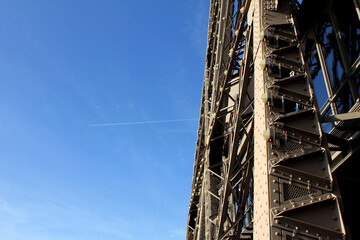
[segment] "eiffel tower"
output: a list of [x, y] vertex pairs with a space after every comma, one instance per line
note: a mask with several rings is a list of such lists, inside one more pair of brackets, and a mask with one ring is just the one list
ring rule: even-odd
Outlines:
[[205, 70], [196, 150], [186, 235], [186, 240], [223, 240], [227, 239], [284, 240], [311, 240], [360, 239], [360, 231], [357, 226], [360, 200], [356, 194], [360, 189], [360, 76], [360, 13], [360, 0], [211, 0], [210, 5]]

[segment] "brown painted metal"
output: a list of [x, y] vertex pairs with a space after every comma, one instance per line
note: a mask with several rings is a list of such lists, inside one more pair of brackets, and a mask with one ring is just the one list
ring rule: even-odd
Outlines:
[[[351, 198], [352, 189], [349, 182], [359, 186], [360, 179], [351, 165], [358, 166], [360, 126], [358, 118], [360, 107], [359, 97], [360, 81], [359, 75], [360, 31], [357, 0], [317, 1], [305, 0], [300, 3], [294, 0], [211, 0], [204, 82], [197, 143], [186, 236], [186, 240], [215, 239], [254, 239], [253, 229], [257, 230], [257, 239], [305, 240], [316, 239], [358, 239], [360, 233], [353, 222], [351, 211], [359, 212], [356, 201]], [[262, 108], [266, 115], [264, 136], [266, 147], [265, 175], [267, 184], [266, 204], [254, 205], [254, 197], [262, 195], [254, 191], [257, 181], [253, 170], [258, 160], [253, 155], [259, 151], [258, 142], [254, 142], [254, 132], [258, 123], [254, 122], [254, 104], [255, 91], [254, 83], [264, 85], [263, 103], [255, 106]], [[259, 222], [253, 212], [265, 207], [267, 208], [268, 227], [259, 226]], [[318, 107], [317, 99], [321, 100], [322, 109]], [[261, 60], [261, 67], [253, 65]], [[263, 230], [265, 238], [258, 237]]]

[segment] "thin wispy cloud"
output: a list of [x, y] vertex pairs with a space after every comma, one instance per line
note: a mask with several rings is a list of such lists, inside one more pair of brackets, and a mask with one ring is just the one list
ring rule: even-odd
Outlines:
[[117, 126], [134, 125], [151, 124], [168, 123], [175, 122], [179, 122], [194, 121], [199, 119], [193, 118], [191, 119], [185, 119], [167, 120], [163, 120], [147, 121], [143, 121], [125, 122], [105, 123], [93, 124], [87, 125], [90, 127], [98, 127], [113, 126]]

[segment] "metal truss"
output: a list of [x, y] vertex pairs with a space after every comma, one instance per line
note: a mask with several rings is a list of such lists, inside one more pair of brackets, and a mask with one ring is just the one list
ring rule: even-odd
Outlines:
[[297, 240], [330, 239], [357, 239], [358, 233], [350, 211], [358, 212], [357, 202], [351, 196], [353, 188], [348, 183], [359, 186], [360, 179], [350, 166], [359, 166], [356, 160], [359, 156], [360, 104], [359, 97], [360, 81], [359, 77], [360, 63], [360, 13], [358, 0], [326, 1], [305, 0], [300, 3], [294, 0], [211, 0], [205, 71], [196, 151], [186, 236], [186, 240], [217, 239], [266, 239]]

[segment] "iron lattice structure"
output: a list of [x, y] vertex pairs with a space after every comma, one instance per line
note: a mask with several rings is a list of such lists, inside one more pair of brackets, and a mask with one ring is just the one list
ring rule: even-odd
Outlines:
[[358, 0], [304, 0], [300, 2], [295, 0], [211, 0], [205, 72], [196, 151], [186, 236], [186, 240], [255, 239], [303, 240], [326, 239], [360, 239], [354, 217], [360, 214], [355, 191], [360, 187], [359, 169], [360, 91], [360, 66], [360, 12]]

